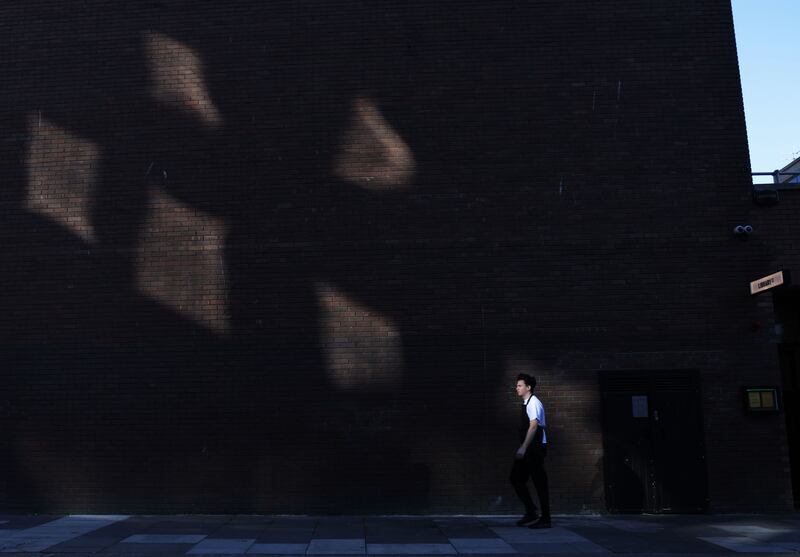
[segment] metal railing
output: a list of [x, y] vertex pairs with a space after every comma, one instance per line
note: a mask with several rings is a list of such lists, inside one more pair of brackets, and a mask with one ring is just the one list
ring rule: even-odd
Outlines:
[[800, 177], [800, 172], [783, 172], [779, 170], [776, 170], [772, 172], [752, 172], [750, 177], [765, 176], [771, 176], [773, 179], [772, 183], [754, 183], [753, 186], [771, 186], [771, 189], [800, 189], [800, 183], [789, 181], [793, 178]]

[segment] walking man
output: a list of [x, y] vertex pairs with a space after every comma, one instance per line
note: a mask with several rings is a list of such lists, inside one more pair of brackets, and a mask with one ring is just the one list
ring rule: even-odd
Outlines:
[[[533, 393], [537, 380], [529, 374], [521, 374], [517, 376], [516, 393], [523, 401], [520, 410], [519, 436], [521, 444], [516, 453], [510, 476], [510, 480], [518, 496], [525, 507], [525, 515], [517, 522], [517, 526], [527, 526], [532, 529], [551, 528], [548, 480], [544, 465], [547, 445], [545, 412], [542, 403]], [[539, 498], [541, 509], [541, 515], [539, 515], [526, 484], [529, 477], [531, 478]]]

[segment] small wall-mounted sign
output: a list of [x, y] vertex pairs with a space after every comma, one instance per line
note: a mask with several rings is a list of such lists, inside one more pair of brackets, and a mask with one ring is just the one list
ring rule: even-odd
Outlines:
[[744, 387], [745, 401], [745, 408], [748, 413], [778, 413], [780, 410], [779, 395], [779, 391], [777, 387]]
[[779, 271], [772, 274], [755, 280], [750, 283], [750, 288], [751, 296], [779, 286], [790, 283], [790, 276], [788, 271]]
[[635, 418], [649, 418], [648, 401], [648, 396], [635, 395], [631, 397], [632, 399], [632, 416]]

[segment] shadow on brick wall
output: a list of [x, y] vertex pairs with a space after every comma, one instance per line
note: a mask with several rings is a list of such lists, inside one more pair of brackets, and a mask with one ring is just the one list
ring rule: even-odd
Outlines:
[[[606, 214], [601, 186], [614, 180], [627, 187], [619, 165], [661, 148], [637, 139], [659, 128], [661, 121], [631, 118], [654, 102], [642, 88], [622, 96], [621, 42], [612, 42], [613, 26], [554, 43], [554, 29], [579, 28], [601, 17], [588, 6], [541, 8], [510, 1], [477, 6], [414, 2], [380, 9], [356, 2], [208, 2], [156, 1], [60, 3], [42, 0], [3, 6], [2, 124], [0, 267], [3, 450], [6, 506], [25, 510], [311, 512], [504, 510], [490, 505], [497, 494], [510, 498], [502, 449], [513, 442], [513, 424], [502, 423], [497, 394], [510, 389], [506, 355], [513, 351], [553, 359], [559, 345], [588, 346], [618, 334], [601, 312], [617, 303], [596, 279], [637, 270], [595, 251], [591, 231], [606, 225], [610, 240], [629, 225]], [[602, 300], [608, 305], [574, 323], [586, 302]], [[618, 192], [617, 209], [628, 212], [635, 202]], [[659, 226], [656, 198], [646, 226]], [[593, 48], [602, 43], [610, 46], [601, 58]], [[573, 480], [592, 491], [590, 477]]]

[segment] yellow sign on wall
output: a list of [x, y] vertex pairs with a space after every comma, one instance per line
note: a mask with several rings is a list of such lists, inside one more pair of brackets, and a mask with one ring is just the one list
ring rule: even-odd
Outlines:
[[747, 411], [755, 413], [763, 413], [777, 412], [780, 410], [779, 405], [778, 387], [745, 387], [745, 402]]

